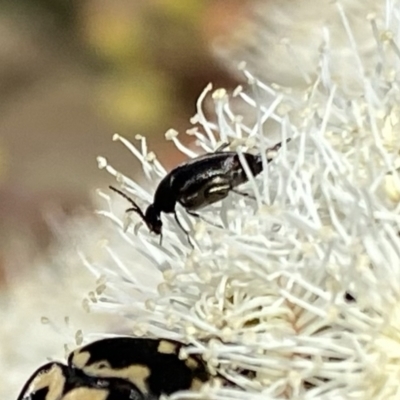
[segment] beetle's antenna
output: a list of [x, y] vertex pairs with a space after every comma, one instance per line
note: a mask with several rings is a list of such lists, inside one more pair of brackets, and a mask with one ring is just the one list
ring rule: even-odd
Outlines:
[[145, 216], [140, 207], [127, 195], [118, 189], [112, 186], [109, 186], [110, 189], [117, 193], [128, 201], [133, 207], [127, 209], [126, 212], [135, 212], [146, 222]]

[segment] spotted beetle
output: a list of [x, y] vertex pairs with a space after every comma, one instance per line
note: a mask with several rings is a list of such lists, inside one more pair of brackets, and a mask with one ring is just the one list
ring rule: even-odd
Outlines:
[[39, 368], [29, 379], [16, 400], [156, 400], [162, 395], [168, 395], [181, 390], [199, 390], [202, 384], [208, 381], [211, 377], [202, 359], [192, 355], [183, 360], [178, 357], [183, 344], [171, 340], [124, 337], [116, 337], [96, 341], [72, 352], [68, 358], [67, 365], [57, 362], [48, 363]]
[[[131, 198], [121, 191], [111, 186], [109, 188], [123, 197], [131, 203], [132, 207], [127, 209], [126, 212], [136, 212], [146, 224], [150, 231], [160, 236], [160, 244], [162, 239], [162, 228], [161, 213], [172, 213], [179, 227], [188, 235], [179, 220], [175, 208], [177, 203], [183, 206], [188, 213], [195, 217], [201, 217], [195, 211], [226, 198], [230, 191], [246, 196], [248, 195], [237, 191], [236, 187], [248, 181], [246, 173], [242, 165], [237, 152], [229, 151], [221, 151], [229, 145], [223, 144], [213, 153], [202, 155], [180, 165], [173, 169], [161, 180], [154, 194], [153, 203], [148, 206], [145, 213]], [[263, 165], [261, 154], [254, 155], [249, 153], [242, 153], [254, 177], [262, 171]], [[268, 155], [280, 149], [282, 141], [267, 150], [267, 161], [270, 162], [274, 159]]]

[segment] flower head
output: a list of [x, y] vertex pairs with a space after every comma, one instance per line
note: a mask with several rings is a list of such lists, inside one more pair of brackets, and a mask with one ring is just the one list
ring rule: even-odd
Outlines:
[[[176, 339], [190, 344], [188, 352], [201, 354], [212, 368], [238, 386], [232, 388], [214, 387], [208, 395], [218, 399], [250, 398], [277, 399], [391, 399], [397, 395], [398, 385], [400, 272], [399, 202], [400, 194], [399, 165], [399, 85], [398, 14], [394, 4], [386, 2], [395, 17], [384, 20], [370, 16], [370, 39], [374, 45], [373, 68], [365, 69], [345, 13], [338, 2], [337, 8], [348, 43], [343, 49], [353, 54], [355, 75], [359, 78], [356, 90], [351, 90], [340, 81], [336, 82], [330, 61], [329, 42], [322, 48], [318, 74], [303, 91], [292, 91], [261, 82], [247, 70], [242, 71], [248, 83], [247, 89], [238, 88], [231, 97], [221, 88], [211, 93], [216, 113], [213, 121], [206, 120], [202, 104], [211, 87], [200, 96], [193, 129], [186, 132], [196, 138], [201, 151], [212, 152], [221, 143], [228, 142], [233, 150], [260, 153], [264, 158], [264, 172], [256, 178], [248, 174], [249, 182], [243, 187], [253, 198], [234, 195], [201, 211], [204, 220], [193, 219], [178, 206], [178, 214], [196, 245], [193, 250], [173, 217], [163, 214], [164, 238], [162, 246], [146, 229], [136, 214], [130, 215], [128, 225], [122, 207], [103, 193], [110, 208], [102, 213], [116, 224], [120, 238], [106, 247], [114, 263], [87, 263], [93, 272], [104, 279], [105, 290], [91, 307], [124, 315], [131, 333]], [[144, 173], [154, 186], [166, 172], [140, 136], [138, 149], [117, 134], [114, 139], [121, 142], [142, 162]], [[129, 194], [144, 205], [152, 202], [151, 192], [114, 169], [103, 157], [98, 163], [115, 177]], [[198, 153], [183, 146], [174, 130], [165, 136], [190, 158]], [[278, 141], [285, 142], [271, 163], [267, 163], [266, 150]]]

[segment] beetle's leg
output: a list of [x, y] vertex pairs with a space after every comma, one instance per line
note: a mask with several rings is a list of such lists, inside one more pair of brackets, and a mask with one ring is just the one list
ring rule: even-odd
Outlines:
[[182, 231], [186, 234], [189, 243], [194, 249], [194, 246], [191, 240], [189, 232], [185, 230], [185, 229], [182, 225], [180, 221], [176, 212], [175, 210], [174, 212], [174, 216], [175, 220]]
[[229, 147], [229, 143], [228, 142], [224, 142], [226, 143], [223, 143], [214, 150], [214, 153], [217, 153], [223, 151], [225, 148]]
[[208, 223], [208, 221], [203, 217], [199, 214], [193, 211], [187, 210], [186, 210], [188, 214], [196, 218], [198, 218]]
[[250, 198], [251, 199], [255, 200], [257, 199], [253, 196], [247, 193], [243, 192], [240, 191], [236, 189], [232, 189], [231, 191], [235, 193], [244, 197]]
[[[266, 149], [267, 155], [267, 161], [268, 163], [274, 160], [275, 156], [274, 153], [280, 149], [285, 142], [280, 142], [278, 143], [272, 147]], [[291, 138], [287, 138], [286, 143], [289, 143], [291, 140]], [[271, 154], [272, 156], [272, 157], [268, 155]]]
[[188, 214], [194, 217], [204, 220], [204, 218], [199, 214], [195, 212], [188, 210], [186, 210]]
[[199, 214], [195, 212], [188, 210], [186, 210], [188, 214], [192, 216], [200, 219], [208, 224], [212, 225], [219, 228], [223, 228], [223, 226], [210, 221], [203, 217]]

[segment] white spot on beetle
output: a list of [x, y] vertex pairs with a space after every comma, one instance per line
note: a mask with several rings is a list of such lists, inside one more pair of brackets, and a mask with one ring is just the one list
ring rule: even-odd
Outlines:
[[159, 353], [166, 354], [176, 354], [177, 352], [177, 345], [174, 343], [164, 340], [160, 340], [157, 350]]

